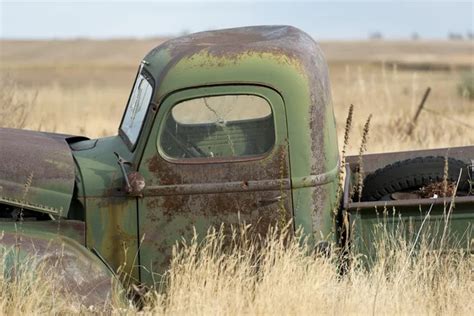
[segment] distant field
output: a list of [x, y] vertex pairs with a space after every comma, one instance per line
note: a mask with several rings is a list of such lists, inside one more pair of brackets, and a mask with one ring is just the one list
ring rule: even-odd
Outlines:
[[[333, 41], [320, 43], [329, 62], [336, 118], [341, 137], [346, 111], [351, 103], [355, 105], [356, 130], [360, 131], [369, 112], [374, 115], [370, 132], [369, 151], [384, 151], [474, 144], [474, 132], [466, 125], [474, 125], [474, 101], [461, 95], [458, 88], [463, 73], [472, 72], [474, 65], [474, 43], [467, 41], [388, 41]], [[158, 39], [134, 40], [130, 39], [101, 41], [85, 40], [57, 41], [0, 41], [0, 71], [3, 79], [7, 78], [16, 85], [16, 97], [31, 101], [36, 96], [24, 127], [34, 129], [86, 135], [92, 137], [111, 135], [116, 132], [139, 62], [148, 51], [165, 40]], [[404, 132], [427, 86], [433, 87], [426, 107], [444, 115], [440, 117], [426, 111], [421, 114], [418, 126], [413, 136], [407, 138]], [[360, 136], [356, 133], [351, 143], [350, 152], [356, 152]], [[0, 124], [14, 126], [16, 122], [6, 120]]]
[[[57, 64], [69, 65], [74, 64], [97, 64], [131, 66], [135, 66], [135, 60], [140, 59], [151, 49], [167, 39], [161, 38], [153, 38], [144, 40], [127, 39], [117, 40], [69, 40], [47, 41], [17, 41], [11, 40], [1, 41], [0, 62], [4, 67], [7, 63], [10, 66], [31, 65], [51, 66]], [[473, 61], [474, 45], [472, 41], [325, 41], [320, 44], [330, 62], [362, 62], [385, 61], [402, 61], [444, 63], [454, 65], [472, 65]]]

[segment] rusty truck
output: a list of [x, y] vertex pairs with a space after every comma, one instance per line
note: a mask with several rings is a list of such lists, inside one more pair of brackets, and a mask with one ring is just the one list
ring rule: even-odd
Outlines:
[[[223, 224], [236, 225], [243, 222], [251, 225], [253, 234], [265, 234], [269, 227], [283, 221], [313, 239], [315, 244], [327, 243], [370, 242], [372, 229], [383, 207], [397, 213], [397, 221], [412, 222], [419, 227], [429, 211], [429, 221], [442, 220], [444, 206], [454, 197], [416, 195], [420, 188], [442, 179], [456, 182], [458, 191], [450, 220], [453, 234], [466, 237], [472, 233], [474, 202], [472, 187], [474, 146], [444, 149], [364, 155], [346, 158], [346, 175], [342, 194], [338, 194], [341, 163], [331, 96], [328, 67], [320, 47], [309, 35], [292, 26], [257, 26], [203, 32], [171, 39], [150, 51], [141, 62], [116, 136], [92, 139], [86, 137], [6, 128], [0, 129], [0, 243], [3, 248], [18, 246], [22, 258], [29, 254], [46, 261], [61, 257], [61, 267], [68, 287], [84, 296], [102, 299], [111, 292], [110, 279], [120, 266], [126, 266], [133, 282], [151, 285], [168, 266], [173, 245], [183, 238], [192, 238], [194, 231], [203, 236], [210, 227]], [[356, 199], [352, 194], [361, 160], [365, 165], [364, 191]], [[341, 238], [342, 215], [348, 218], [355, 233]]]

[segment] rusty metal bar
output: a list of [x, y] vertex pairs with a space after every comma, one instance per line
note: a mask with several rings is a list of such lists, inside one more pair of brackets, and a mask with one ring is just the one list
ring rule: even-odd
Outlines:
[[345, 168], [345, 176], [343, 190], [344, 190], [343, 201], [343, 208], [346, 209], [349, 207], [350, 202], [350, 198], [351, 182], [351, 178], [352, 174], [351, 173], [351, 168], [349, 163], [346, 163]]
[[339, 170], [339, 163], [337, 163], [336, 167], [328, 171], [328, 172], [316, 175], [311, 175], [303, 177], [296, 177], [292, 178], [292, 189], [298, 188], [311, 187], [318, 186], [330, 183], [336, 181]]
[[220, 183], [204, 183], [188, 184], [152, 186], [145, 187], [144, 192], [144, 196], [160, 196], [173, 195], [196, 194], [205, 194], [224, 193], [254, 191], [279, 190], [283, 189], [287, 190], [291, 188], [290, 181], [289, 179], [283, 179], [281, 180], [239, 181]]
[[315, 175], [311, 175], [303, 177], [289, 179], [259, 180], [239, 181], [219, 183], [207, 183], [185, 184], [148, 186], [144, 190], [144, 196], [150, 196], [176, 195], [183, 194], [200, 194], [223, 193], [238, 192], [255, 191], [278, 190], [284, 189], [285, 190], [296, 188], [312, 187], [326, 184], [335, 181], [339, 169], [338, 165], [333, 169], [326, 173]]
[[473, 203], [474, 201], [474, 196], [463, 196], [459, 197], [453, 197], [426, 199], [414, 199], [400, 200], [384, 201], [362, 202], [349, 202], [347, 206], [347, 210], [349, 211], [380, 207], [405, 206], [412, 206], [435, 205], [439, 205], [448, 204], [452, 202], [456, 204]]

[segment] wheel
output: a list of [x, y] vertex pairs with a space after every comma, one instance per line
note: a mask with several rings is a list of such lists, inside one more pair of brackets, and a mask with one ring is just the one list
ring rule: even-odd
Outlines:
[[[418, 189], [431, 183], [443, 181], [445, 164], [445, 157], [436, 156], [438, 157], [429, 156], [427, 157], [418, 157], [397, 162], [386, 166], [368, 175], [364, 180], [364, 184], [362, 192], [362, 200], [367, 201], [372, 201], [379, 200], [391, 193]], [[452, 158], [448, 158], [448, 171], [447, 180], [453, 182], [457, 182], [459, 175], [461, 169], [462, 173], [458, 188], [458, 191], [468, 191], [469, 187], [468, 179], [468, 167], [465, 162]]]

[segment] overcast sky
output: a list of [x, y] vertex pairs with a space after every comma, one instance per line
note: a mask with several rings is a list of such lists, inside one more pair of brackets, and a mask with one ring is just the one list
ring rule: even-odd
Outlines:
[[213, 29], [249, 25], [274, 24], [289, 24], [300, 28], [319, 39], [362, 39], [375, 32], [380, 32], [386, 38], [409, 38], [415, 31], [423, 38], [445, 38], [449, 32], [465, 34], [474, 30], [473, 16], [474, 6], [472, 1], [321, 1], [292, 2], [286, 1], [222, 1], [217, 2], [203, 1], [150, 1], [146, 2], [126, 1], [27, 1], [12, 1], [0, 0], [0, 38], [38, 39], [43, 38], [75, 38], [79, 37], [96, 38], [145, 37], [169, 35]]

